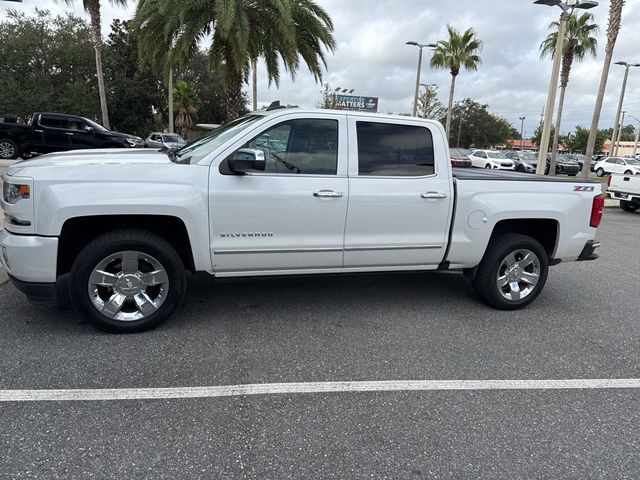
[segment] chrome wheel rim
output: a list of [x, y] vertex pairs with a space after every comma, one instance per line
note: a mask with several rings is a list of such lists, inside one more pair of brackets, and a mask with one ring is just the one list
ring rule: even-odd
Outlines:
[[541, 268], [539, 259], [535, 253], [527, 249], [519, 249], [507, 255], [502, 261], [498, 270], [496, 280], [496, 284], [502, 297], [510, 301], [519, 301], [529, 296], [535, 289], [540, 279]]
[[101, 314], [110, 319], [127, 322], [140, 320], [148, 317], [156, 312], [166, 300], [169, 287], [169, 280], [167, 272], [160, 262], [150, 255], [136, 251], [123, 251], [108, 256], [98, 263], [91, 273], [88, 283], [88, 293], [93, 305]]
[[11, 143], [7, 142], [0, 142], [0, 158], [10, 159], [11, 158], [15, 155], [15, 149]]

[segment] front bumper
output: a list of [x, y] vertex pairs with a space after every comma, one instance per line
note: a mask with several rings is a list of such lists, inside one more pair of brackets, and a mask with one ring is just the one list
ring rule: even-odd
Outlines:
[[0, 230], [0, 263], [12, 278], [22, 282], [37, 283], [56, 283], [57, 269], [58, 237], [44, 237], [32, 235], [17, 235], [4, 230]]

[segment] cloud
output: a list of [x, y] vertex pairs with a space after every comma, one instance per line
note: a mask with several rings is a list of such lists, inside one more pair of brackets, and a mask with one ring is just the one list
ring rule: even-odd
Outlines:
[[[416, 72], [418, 49], [404, 44], [409, 39], [427, 43], [445, 38], [447, 23], [459, 29], [474, 28], [485, 45], [481, 54], [483, 62], [477, 72], [462, 72], [456, 82], [456, 100], [468, 97], [489, 105], [491, 111], [501, 114], [519, 128], [518, 116], [526, 116], [525, 129], [530, 135], [538, 124], [546, 100], [552, 61], [539, 58], [538, 46], [548, 33], [548, 25], [559, 18], [560, 9], [534, 5], [533, 1], [493, 0], [459, 0], [455, 1], [423, 0], [317, 0], [334, 19], [337, 48], [334, 55], [328, 54], [328, 69], [323, 79], [335, 87], [354, 88], [357, 94], [379, 96], [381, 112], [407, 112], [411, 110]], [[600, 27], [598, 58], [574, 65], [566, 99], [563, 131], [572, 130], [575, 125], [590, 126], [604, 56], [609, 0], [603, 0], [592, 12]], [[262, 64], [259, 73], [259, 104], [266, 104], [275, 99], [312, 108], [321, 97], [321, 87], [302, 66], [294, 81], [284, 74], [279, 87], [268, 85]], [[628, 0], [624, 9], [623, 25], [615, 52], [615, 60], [640, 61], [635, 33], [640, 29], [640, 0]], [[609, 127], [613, 122], [624, 68], [612, 66], [600, 126]], [[429, 69], [426, 49], [421, 76], [422, 83], [438, 83], [441, 100], [446, 104], [451, 76], [446, 72]], [[631, 72], [624, 108], [640, 118], [640, 68]], [[30, 11], [36, 6], [58, 12], [71, 11], [83, 14], [80, 0], [72, 8], [47, 0], [24, 0], [24, 4], [15, 4], [10, 6]], [[130, 18], [134, 7], [122, 10], [103, 1], [103, 24], [106, 32], [112, 18]], [[6, 7], [0, 7], [1, 18]]]

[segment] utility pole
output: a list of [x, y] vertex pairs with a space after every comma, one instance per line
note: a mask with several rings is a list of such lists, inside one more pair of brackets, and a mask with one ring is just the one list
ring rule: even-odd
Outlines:
[[624, 128], [624, 120], [626, 112], [627, 111], [622, 111], [622, 117], [617, 134], [617, 138], [616, 139], [614, 152], [613, 156], [617, 156], [620, 143], [621, 142], [622, 132]]
[[523, 138], [524, 126], [524, 122], [526, 118], [525, 116], [521, 116], [523, 117], [519, 117], [519, 119], [521, 122], [521, 130], [520, 149], [522, 152], [523, 148], [523, 144], [524, 136]]
[[412, 116], [415, 117], [417, 116], [417, 106], [419, 91], [422, 61], [423, 51], [424, 47], [436, 48], [438, 46], [433, 43], [425, 44], [421, 44], [415, 41], [409, 41], [405, 43], [408, 45], [415, 46], [419, 48], [419, 52], [417, 72], [416, 78], [414, 99]]
[[630, 68], [633, 67], [640, 67], [640, 64], [630, 64], [625, 61], [615, 62], [615, 65], [620, 65], [625, 67], [625, 72], [621, 91], [614, 124], [614, 129], [612, 135], [611, 141], [611, 145], [609, 151], [609, 156], [615, 156], [615, 151], [617, 150], [615, 146], [617, 142], [618, 136], [618, 128], [622, 109], [624, 100], [628, 77]]

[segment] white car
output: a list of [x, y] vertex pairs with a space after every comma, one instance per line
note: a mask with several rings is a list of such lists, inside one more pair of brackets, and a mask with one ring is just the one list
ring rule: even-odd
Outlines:
[[[5, 171], [1, 206], [5, 213], [5, 229], [0, 230], [0, 261], [15, 286], [36, 303], [55, 303], [63, 277], [69, 273], [69, 291], [74, 307], [97, 328], [113, 332], [134, 332], [156, 327], [181, 305], [187, 285], [186, 272], [208, 272], [217, 278], [400, 271], [453, 270], [467, 273], [482, 300], [497, 309], [516, 310], [533, 302], [543, 289], [550, 266], [565, 262], [597, 259], [596, 235], [604, 202], [600, 183], [476, 169], [452, 169], [445, 131], [438, 122], [408, 117], [325, 110], [280, 109], [250, 113], [213, 131], [211, 135], [175, 151], [140, 149], [74, 151], [44, 156], [12, 165]], [[236, 298], [245, 298], [240, 284]]]
[[599, 177], [609, 174], [618, 173], [616, 174], [633, 175], [640, 174], [640, 160], [631, 158], [609, 157], [600, 161], [595, 165], [594, 170]]
[[471, 160], [473, 167], [490, 169], [509, 170], [514, 170], [514, 162], [503, 154], [502, 152], [490, 150], [474, 150], [469, 157]]
[[640, 209], [640, 177], [636, 177], [628, 175], [611, 175], [609, 178], [607, 193], [612, 199], [620, 201], [620, 207], [624, 210], [630, 212], [634, 212]]

